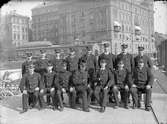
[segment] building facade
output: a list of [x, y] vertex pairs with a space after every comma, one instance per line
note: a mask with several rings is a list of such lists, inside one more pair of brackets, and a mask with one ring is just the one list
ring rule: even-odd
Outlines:
[[3, 17], [3, 23], [4, 29], [6, 33], [5, 34], [7, 35], [4, 35], [4, 39], [9, 40], [7, 41], [13, 42], [11, 43], [17, 47], [21, 45], [23, 44], [21, 43], [27, 42], [29, 41], [28, 36], [29, 36], [28, 32], [29, 26], [29, 17], [17, 14], [17, 13], [14, 12], [16, 11], [13, 11]]
[[154, 9], [155, 13], [154, 16], [155, 24], [154, 22], [155, 32], [164, 33], [162, 34], [167, 34], [167, 20], [166, 22], [167, 16], [167, 1], [158, 1], [154, 2]]
[[74, 0], [69, 2], [53, 3], [48, 4], [41, 6], [32, 9], [32, 20], [33, 40], [42, 40], [46, 39], [53, 42], [55, 44], [67, 44], [74, 43], [74, 41], [84, 41], [84, 43], [98, 41], [96, 42], [103, 41], [109, 41], [111, 44], [111, 51], [115, 54], [119, 54], [121, 50], [121, 43], [127, 43], [129, 47], [128, 48], [129, 52], [134, 53], [132, 54], [137, 54], [137, 50], [138, 46], [144, 46], [146, 50], [144, 51], [149, 54], [155, 52], [155, 46], [153, 38], [154, 30], [154, 23], [153, 0], [149, 1], [145, 0], [94, 0], [87, 1], [81, 0]]

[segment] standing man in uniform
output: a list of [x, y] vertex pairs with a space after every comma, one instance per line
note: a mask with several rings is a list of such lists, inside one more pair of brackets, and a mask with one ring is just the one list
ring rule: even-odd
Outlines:
[[26, 73], [28, 72], [28, 68], [29, 64], [32, 64], [33, 63], [32, 58], [32, 53], [26, 53], [27, 58], [25, 62], [23, 62], [22, 67], [22, 76]]
[[97, 71], [97, 65], [98, 67], [97, 63], [96, 58], [92, 53], [92, 47], [91, 46], [87, 46], [86, 49], [87, 49], [87, 53], [80, 58], [79, 63], [83, 61], [87, 62], [86, 63], [86, 68], [88, 72], [88, 80], [90, 87], [89, 85], [88, 94], [88, 102], [90, 103], [91, 102], [91, 98], [93, 91], [94, 88], [93, 83], [93, 79], [96, 69]]
[[70, 55], [66, 58], [67, 66], [67, 70], [71, 72], [72, 74], [76, 71], [78, 70], [79, 57], [77, 56], [74, 48], [70, 48]]
[[24, 74], [21, 80], [20, 85], [19, 87], [23, 94], [22, 95], [22, 102], [23, 106], [22, 104], [23, 109], [22, 113], [27, 111], [28, 109], [28, 105], [29, 107], [28, 102], [30, 96], [33, 100], [31, 104], [31, 107], [35, 107], [37, 103], [38, 100], [39, 102], [40, 108], [43, 108], [44, 102], [44, 98], [39, 95], [40, 93], [40, 89], [42, 89], [44, 87], [42, 81], [41, 82], [41, 77], [39, 73], [34, 72], [34, 65], [32, 64], [30, 64], [28, 68], [28, 73]]
[[52, 61], [53, 65], [53, 71], [57, 73], [60, 71], [61, 71], [62, 67], [61, 66], [63, 59], [62, 60], [61, 55], [60, 51], [61, 53], [60, 49], [55, 49], [55, 54], [56, 54]]
[[76, 108], [76, 96], [81, 96], [82, 98], [82, 103], [83, 111], [88, 112], [89, 112], [87, 97], [88, 81], [88, 72], [86, 70], [86, 63], [87, 62], [84, 61], [80, 62], [79, 66], [79, 70], [74, 72], [72, 79], [73, 81], [73, 85], [70, 86], [70, 91], [72, 95], [72, 102], [71, 106], [72, 108]]
[[[127, 44], [123, 44], [121, 45], [122, 49], [122, 52], [121, 53], [117, 55], [116, 61], [118, 61], [122, 59], [124, 64], [124, 69], [125, 67], [128, 71], [128, 72], [132, 73], [132, 71], [134, 67], [134, 60], [132, 55], [128, 53], [127, 52], [128, 45]], [[116, 62], [117, 64], [119, 63], [117, 62]]]
[[144, 66], [148, 67], [148, 68], [152, 69], [153, 64], [152, 63], [151, 59], [147, 56], [144, 54], [144, 47], [139, 46], [138, 49], [138, 54], [134, 59], [135, 65], [137, 68], [137, 64], [140, 58], [141, 59], [142, 58], [144, 62]]
[[104, 46], [104, 53], [103, 53], [99, 56], [98, 63], [100, 67], [100, 63], [101, 59], [105, 59], [107, 63], [106, 68], [112, 71], [115, 69], [115, 59], [116, 59], [114, 54], [110, 53], [110, 48], [109, 43], [105, 43]]
[[144, 60], [140, 58], [138, 61], [137, 66], [138, 67], [135, 67], [133, 74], [133, 79], [131, 83], [131, 91], [134, 102], [134, 108], [139, 107], [141, 107], [140, 102], [140, 96], [142, 92], [146, 93], [145, 108], [146, 111], [150, 111], [150, 100], [151, 88], [153, 84], [153, 76], [151, 72], [151, 69], [145, 66], [144, 65]]
[[40, 50], [41, 55], [39, 59], [35, 62], [35, 72], [39, 73], [41, 75], [42, 83], [44, 80], [44, 75], [47, 71], [47, 68], [49, 60], [46, 58], [46, 51], [44, 50]]
[[[105, 111], [108, 100], [108, 93], [110, 88], [114, 83], [114, 76], [113, 72], [111, 72], [107, 67], [106, 69], [107, 64], [106, 60], [104, 58], [100, 60], [100, 69], [98, 69], [95, 77], [95, 85], [94, 83], [95, 87], [94, 94], [96, 99], [100, 105], [101, 107], [100, 112], [104, 112]], [[102, 93], [102, 97], [101, 95]]]

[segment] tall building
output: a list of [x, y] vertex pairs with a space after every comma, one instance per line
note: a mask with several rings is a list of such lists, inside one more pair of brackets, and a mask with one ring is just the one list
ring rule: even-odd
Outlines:
[[57, 3], [59, 2], [53, 2], [43, 5], [37, 7], [32, 10], [32, 18], [33, 40], [42, 40], [46, 39], [53, 42], [55, 44], [60, 44], [64, 43], [65, 44], [72, 43], [75, 41], [83, 41], [86, 43], [93, 41], [109, 41], [111, 44], [111, 49], [114, 54], [118, 54], [121, 50], [121, 43], [127, 43], [129, 47], [128, 48], [130, 53], [136, 54], [138, 46], [144, 46], [146, 50], [145, 52], [149, 54], [156, 52], [153, 37], [154, 31], [153, 0], [91, 0], [87, 1], [83, 0], [73, 0], [71, 1], [63, 2]]
[[155, 24], [154, 22], [155, 27], [155, 31], [160, 33], [167, 34], [167, 20], [166, 22], [167, 16], [167, 1], [157, 1], [155, 2], [154, 3], [154, 7], [155, 15], [154, 13]]
[[28, 42], [29, 40], [28, 38], [29, 34], [28, 36], [29, 22], [29, 17], [17, 14], [15, 11], [11, 11], [11, 12], [3, 17], [3, 24], [2, 24], [4, 28], [3, 28], [5, 33], [4, 35], [4, 39], [10, 42], [17, 47], [21, 45], [22, 45], [23, 42]]

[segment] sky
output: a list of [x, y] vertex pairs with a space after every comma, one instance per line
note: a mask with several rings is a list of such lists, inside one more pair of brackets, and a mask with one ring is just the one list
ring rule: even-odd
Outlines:
[[40, 4], [42, 4], [42, 0], [40, 1], [35, 1], [31, 2], [33, 1], [29, 2], [28, 1], [20, 2], [15, 2], [17, 1], [10, 2], [6, 4], [4, 4], [1, 8], [1, 14], [4, 15], [6, 13], [11, 11], [12, 10], [16, 10], [16, 13], [27, 16], [31, 17], [32, 11], [31, 13], [31, 9], [39, 5]]

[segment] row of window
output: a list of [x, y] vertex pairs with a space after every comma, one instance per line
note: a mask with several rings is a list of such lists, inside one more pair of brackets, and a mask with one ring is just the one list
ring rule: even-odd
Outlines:
[[24, 32], [27, 33], [28, 31], [27, 27], [18, 25], [13, 25], [12, 28], [13, 31], [20, 31], [24, 33]]
[[[145, 16], [149, 15], [148, 14], [148, 10], [144, 9], [141, 7], [135, 6], [134, 3], [136, 1], [132, 0], [129, 2], [120, 2], [120, 6], [119, 4], [120, 8], [121, 9], [125, 11], [129, 11], [133, 10], [133, 13], [139, 14]], [[133, 9], [132, 10], [132, 8], [133, 8]]]
[[28, 23], [28, 19], [26, 18], [25, 20], [24, 18], [12, 17], [11, 19], [11, 23], [15, 23], [19, 24], [17, 23], [22, 24], [27, 24]]
[[14, 40], [26, 40], [27, 41], [28, 40], [28, 36], [25, 34], [13, 33], [12, 38]]

